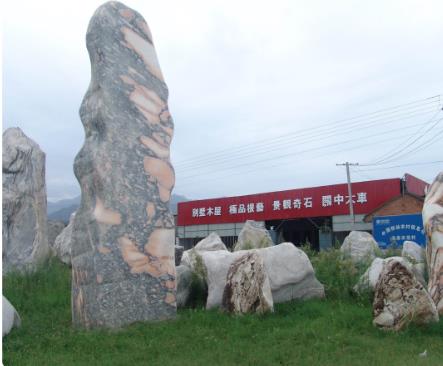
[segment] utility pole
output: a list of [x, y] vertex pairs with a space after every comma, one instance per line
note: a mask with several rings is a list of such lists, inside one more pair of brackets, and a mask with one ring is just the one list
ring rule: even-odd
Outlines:
[[350, 175], [350, 171], [349, 167], [352, 166], [357, 166], [360, 164], [356, 163], [352, 163], [347, 162], [340, 164], [336, 164], [336, 166], [346, 166], [347, 180], [348, 189], [349, 201], [349, 207], [351, 219], [351, 224], [352, 228], [354, 228], [355, 222], [355, 218], [353, 206], [352, 193], [351, 180]]

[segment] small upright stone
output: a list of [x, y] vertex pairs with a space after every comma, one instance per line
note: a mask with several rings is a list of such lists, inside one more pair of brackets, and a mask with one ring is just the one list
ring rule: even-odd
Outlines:
[[258, 313], [260, 314], [273, 311], [273, 299], [269, 279], [265, 269], [263, 260], [260, 254], [255, 251], [249, 251], [235, 261], [231, 264], [228, 272], [222, 300], [222, 305], [225, 310], [235, 314]]
[[70, 218], [69, 223], [56, 238], [53, 247], [53, 251], [55, 256], [62, 262], [66, 264], [71, 265], [71, 258], [72, 238], [73, 228], [75, 216], [75, 212], [73, 212]]
[[47, 236], [47, 206], [45, 176], [45, 154], [36, 143], [29, 138], [18, 128], [9, 128], [3, 134], [3, 160], [2, 165], [3, 197], [2, 202], [3, 216], [2, 221], [3, 269], [4, 273], [14, 269], [22, 271], [35, 269], [35, 265], [45, 260], [50, 254]]
[[48, 223], [48, 242], [50, 249], [51, 247], [52, 252], [54, 252], [54, 247], [55, 241], [59, 234], [64, 230], [66, 225], [63, 221], [48, 220], [47, 225]]
[[424, 202], [423, 211], [423, 221], [426, 233], [427, 241], [426, 253], [429, 275], [428, 290], [435, 304], [440, 315], [443, 315], [443, 172], [440, 172], [429, 189]]
[[262, 223], [251, 220], [247, 220], [244, 225], [238, 236], [238, 240], [235, 246], [234, 251], [253, 249], [257, 249], [269, 247], [274, 245], [271, 236]]
[[173, 122], [167, 106], [168, 92], [157, 58], [150, 30], [140, 14], [118, 2], [108, 2], [98, 8], [89, 23], [86, 40], [92, 67], [91, 83], [80, 108], [80, 115], [85, 131], [85, 143], [75, 159], [74, 170], [82, 191], [82, 202], [74, 218], [71, 253], [73, 278], [72, 285], [72, 313], [74, 325], [88, 328], [99, 327], [116, 328], [138, 321], [160, 320], [174, 318], [176, 314], [176, 273], [174, 259], [175, 234], [173, 217], [169, 209], [170, 196], [175, 180], [174, 170], [170, 162], [170, 145], [173, 133]]
[[349, 257], [353, 262], [357, 263], [366, 261], [371, 262], [376, 256], [376, 252], [378, 249], [378, 245], [372, 235], [366, 232], [360, 231], [352, 231], [345, 239], [340, 249], [344, 256]]

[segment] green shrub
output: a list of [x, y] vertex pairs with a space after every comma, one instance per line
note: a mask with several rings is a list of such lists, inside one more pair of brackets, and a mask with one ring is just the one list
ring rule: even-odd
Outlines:
[[[367, 262], [355, 264], [348, 258], [344, 258], [339, 249], [335, 248], [328, 250], [318, 252], [310, 248], [303, 246], [302, 248], [309, 257], [314, 268], [317, 279], [325, 286], [326, 297], [330, 299], [341, 300], [355, 299], [358, 296], [354, 293], [353, 288], [361, 276], [369, 266], [370, 263]], [[362, 300], [366, 301], [366, 295], [365, 293]]]
[[190, 294], [186, 306], [192, 308], [201, 308], [205, 306], [208, 292], [206, 281], [205, 279], [207, 276], [206, 270], [201, 256], [195, 251], [195, 258], [194, 267], [192, 273], [191, 283], [190, 290]]
[[185, 307], [192, 308], [204, 308], [206, 304], [206, 301], [208, 293], [208, 289], [205, 281], [196, 273], [192, 271], [192, 276], [190, 290], [190, 294], [187, 302]]

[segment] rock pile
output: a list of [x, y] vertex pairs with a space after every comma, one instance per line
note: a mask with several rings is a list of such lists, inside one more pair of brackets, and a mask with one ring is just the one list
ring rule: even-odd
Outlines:
[[61, 261], [66, 264], [71, 265], [71, 256], [72, 236], [75, 214], [76, 212], [72, 213], [70, 218], [69, 223], [57, 237], [54, 244], [53, 249], [56, 257]]
[[226, 285], [228, 271], [232, 263], [246, 254], [255, 251], [259, 253], [263, 259], [265, 267], [269, 280], [272, 293], [273, 302], [278, 303], [298, 299], [319, 298], [324, 297], [324, 287], [317, 280], [312, 266], [306, 254], [291, 243], [284, 243], [267, 248], [248, 251], [239, 251], [231, 253], [227, 251], [211, 251], [202, 253], [202, 258], [205, 271], [208, 288], [208, 294], [206, 306], [208, 309], [222, 306], [223, 293]]

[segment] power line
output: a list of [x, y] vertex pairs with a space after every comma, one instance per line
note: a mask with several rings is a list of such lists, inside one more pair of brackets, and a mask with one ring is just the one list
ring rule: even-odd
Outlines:
[[[373, 163], [366, 164], [362, 164], [362, 166], [369, 166], [385, 164], [394, 161], [396, 156], [403, 151], [411, 147], [414, 143], [418, 141], [423, 137], [429, 132], [435, 128], [442, 119], [439, 119], [429, 127], [419, 136], [414, 138], [412, 142], [407, 145], [400, 148], [401, 145], [396, 147], [388, 154], [384, 154], [384, 158], [380, 157]], [[435, 117], [442, 111], [440, 110], [436, 112], [426, 124], [430, 124]], [[408, 143], [406, 142], [415, 136], [413, 133], [407, 141], [402, 144]], [[404, 154], [399, 155], [403, 156]]]
[[372, 171], [386, 170], [403, 167], [416, 166], [429, 165], [443, 163], [443, 160], [439, 160], [437, 161], [425, 162], [415, 163], [405, 164], [387, 167], [377, 168], [365, 169], [359, 171], [363, 172]]
[[[273, 146], [275, 143], [267, 144], [251, 149], [244, 153], [238, 151], [231, 154], [226, 154], [226, 156], [219, 156], [218, 158], [203, 160], [194, 164], [191, 162], [185, 167], [175, 165], [178, 172], [193, 169], [223, 164], [226, 164], [230, 161], [253, 156], [268, 154], [271, 152], [281, 150], [288, 145], [293, 146], [299, 140], [298, 146], [313, 142], [324, 140], [337, 135], [342, 135], [343, 131], [332, 126], [330, 130], [323, 134], [316, 134], [311, 131], [305, 131], [304, 134], [300, 134], [291, 141], [288, 141], [277, 146]], [[367, 121], [349, 127], [350, 129], [354, 129], [359, 131], [375, 127], [379, 125], [392, 124], [393, 122], [402, 121], [436, 111], [434, 107], [432, 110], [422, 111], [418, 113], [406, 114], [395, 116], [395, 119], [384, 119], [373, 121], [369, 124]], [[268, 149], [266, 145], [272, 145]]]
[[[275, 167], [281, 167], [281, 161], [278, 162], [271, 165], [267, 164], [264, 166], [251, 169], [242, 170], [235, 173], [227, 174], [223, 173], [223, 177], [208, 177], [207, 175], [211, 175], [211, 173], [219, 173], [224, 170], [218, 170], [210, 173], [204, 176], [200, 175], [196, 175], [188, 178], [198, 178], [198, 181], [194, 180], [189, 180], [184, 183], [180, 183], [180, 186], [186, 186], [198, 184], [198, 183], [222, 179], [226, 179], [233, 176], [240, 175], [244, 176], [250, 173], [256, 172], [262, 169], [268, 169], [267, 174], [269, 174], [269, 170]], [[359, 143], [359, 145], [348, 148], [335, 151], [330, 151], [311, 157], [314, 159], [325, 156], [325, 155], [330, 156], [341, 152], [354, 150], [359, 149], [370, 146], [373, 147], [374, 145], [374, 141], [369, 142], [371, 143], [363, 144]], [[406, 135], [400, 135], [393, 138], [391, 137], [378, 141], [378, 143], [384, 143], [388, 142], [405, 137]], [[325, 146], [314, 149], [305, 150], [298, 153], [301, 155], [306, 152], [314, 150], [321, 150], [327, 147], [332, 147], [330, 146]], [[333, 144], [335, 146], [342, 145], [342, 142]], [[389, 132], [385, 132], [384, 133], [380, 133], [377, 135], [385, 135]], [[238, 168], [232, 166], [230, 170]], [[178, 181], [182, 182], [183, 178]], [[367, 137], [373, 137], [372, 135]]]
[[[344, 144], [355, 142], [355, 138], [351, 139], [317, 147], [301, 150], [280, 155], [276, 156], [268, 157], [264, 159], [246, 162], [239, 164], [230, 165], [226, 167], [215, 167], [211, 170], [206, 172], [206, 174], [217, 173], [235, 168], [254, 165], [263, 162], [272, 160], [279, 159], [296, 155], [300, 155], [304, 153], [319, 150], [336, 146], [340, 146]], [[395, 128], [388, 131], [384, 131], [369, 135], [366, 135], [360, 138], [360, 140], [364, 140], [375, 137], [383, 135], [383, 136], [387, 135], [391, 133], [398, 133], [398, 129]], [[181, 178], [182, 181], [188, 179], [196, 177], [200, 177], [200, 174], [193, 174]], [[408, 135], [396, 136], [401, 138], [406, 136], [410, 136], [408, 131]], [[394, 139], [391, 138], [387, 141]], [[415, 124], [411, 125], [415, 127]]]
[[[403, 104], [388, 108], [385, 108], [374, 112], [363, 114], [350, 118], [340, 120], [311, 128], [309, 132], [313, 132], [319, 129], [337, 128], [341, 124], [349, 123], [351, 121], [356, 121], [361, 120], [370, 116], [376, 116], [381, 113], [388, 114], [398, 113], [396, 110], [400, 109], [423, 108], [423, 106], [432, 108], [432, 104], [436, 104], [440, 105], [440, 94], [432, 97], [418, 100], [416, 101]], [[252, 143], [247, 144], [237, 148], [232, 148], [220, 150], [218, 151], [197, 156], [193, 158], [179, 161], [174, 164], [178, 169], [184, 165], [194, 164], [202, 160], [204, 161], [228, 154], [228, 155], [253, 148], [254, 148], [263, 143], [267, 144], [276, 143], [280, 140], [289, 138], [294, 135], [296, 136], [302, 133], [306, 133], [306, 130], [299, 130], [291, 133], [278, 136], [271, 139], [265, 139]], [[420, 103], [424, 106], [415, 105]]]

